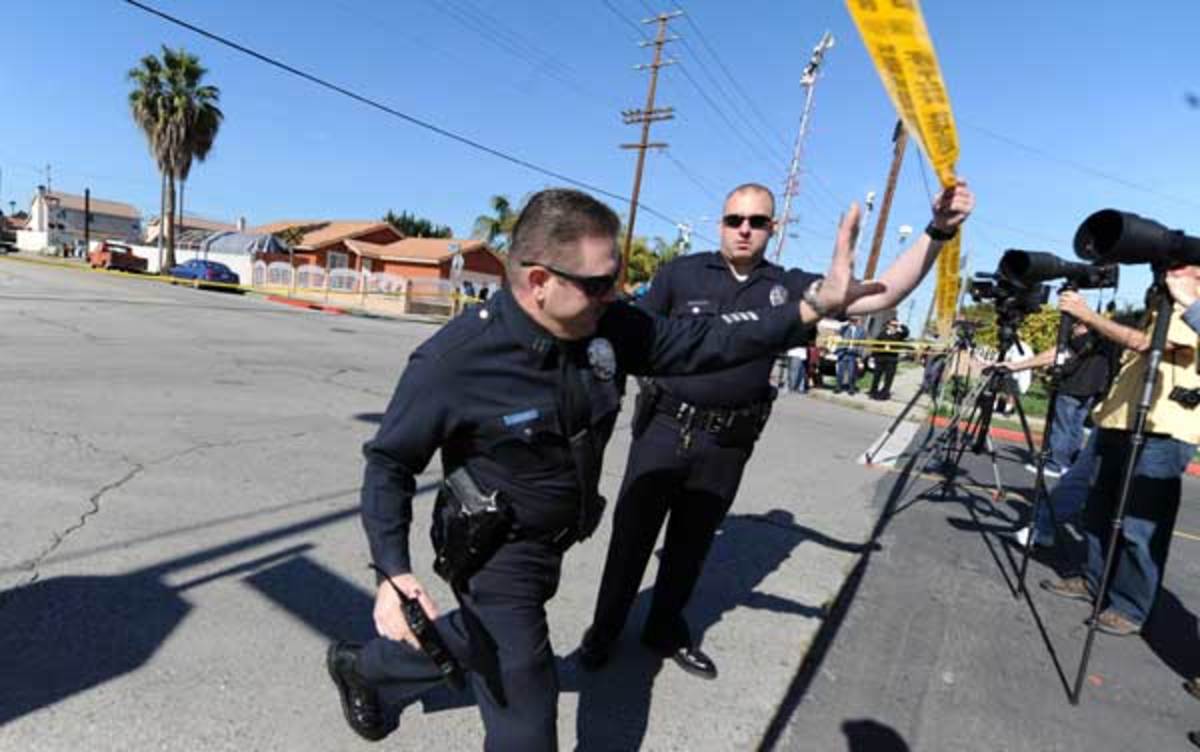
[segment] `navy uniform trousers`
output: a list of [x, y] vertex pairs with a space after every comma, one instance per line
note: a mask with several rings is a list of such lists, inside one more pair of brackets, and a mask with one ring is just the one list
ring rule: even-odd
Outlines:
[[[462, 665], [473, 668], [469, 675], [485, 728], [485, 750], [492, 752], [557, 750], [557, 714], [558, 682], [544, 605], [557, 591], [561, 569], [562, 551], [544, 542], [516, 541], [505, 544], [470, 581], [470, 592], [460, 595], [460, 609], [441, 615], [436, 622], [439, 633]], [[429, 658], [406, 643], [377, 637], [362, 647], [357, 668], [366, 680], [385, 690], [413, 698], [441, 682], [439, 671]]]
[[665, 653], [693, 643], [682, 613], [693, 592], [717, 530], [733, 501], [753, 446], [720, 446], [712, 433], [693, 428], [691, 447], [681, 452], [680, 424], [673, 416], [657, 413], [644, 431], [631, 445], [624, 481], [615, 507], [612, 539], [609, 546], [594, 617], [588, 641], [603, 647], [618, 639], [631, 608], [660, 530], [667, 519], [666, 534], [649, 615], [641, 637], [646, 644]]

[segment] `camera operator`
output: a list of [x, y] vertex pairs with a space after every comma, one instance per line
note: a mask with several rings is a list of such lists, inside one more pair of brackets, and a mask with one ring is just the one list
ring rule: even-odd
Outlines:
[[[1162, 578], [1181, 496], [1181, 479], [1200, 441], [1200, 417], [1185, 396], [1200, 396], [1200, 370], [1196, 365], [1200, 342], [1200, 266], [1186, 266], [1168, 272], [1167, 288], [1175, 303], [1146, 425], [1145, 443], [1138, 457], [1106, 603], [1095, 628], [1113, 635], [1131, 635], [1140, 632], [1155, 603]], [[1109, 394], [1094, 409], [1096, 468], [1084, 514], [1087, 557], [1082, 576], [1042, 582], [1042, 588], [1061, 597], [1092, 601], [1102, 581], [1106, 544], [1120, 500], [1124, 466], [1131, 449], [1132, 425], [1148, 362], [1154, 315], [1142, 329], [1127, 327], [1093, 312], [1079, 294], [1065, 293], [1060, 297], [1060, 309], [1107, 339], [1129, 350]]]
[[[1054, 422], [1050, 428], [1050, 455], [1044, 467], [1044, 475], [1049, 478], [1061, 478], [1075, 461], [1083, 445], [1085, 424], [1090, 410], [1107, 391], [1113, 375], [1119, 350], [1116, 344], [1094, 332], [1082, 321], [1077, 319], [1067, 343], [1067, 352], [1062, 360], [1055, 406]], [[1061, 499], [1058, 494], [1052, 496], [1054, 517], [1045, 506], [1034, 526], [1036, 532], [1035, 545], [1048, 546], [1053, 542], [1052, 520], [1065, 521], [1077, 514], [1084, 499], [1077, 495]], [[1011, 372], [1020, 372], [1052, 366], [1060, 360], [1056, 345], [1032, 357], [996, 365]], [[1023, 546], [1031, 529], [1025, 527], [1014, 534], [1018, 542]], [[1036, 473], [1036, 464], [1025, 464], [1027, 471]], [[1064, 292], [1062, 296], [1073, 302], [1074, 292]]]

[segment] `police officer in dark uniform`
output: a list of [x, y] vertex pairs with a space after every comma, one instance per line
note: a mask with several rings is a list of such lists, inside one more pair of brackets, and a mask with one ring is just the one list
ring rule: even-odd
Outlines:
[[[873, 355], [875, 366], [874, 374], [869, 395], [872, 400], [885, 400], [890, 398], [893, 381], [898, 366], [899, 352], [893, 349], [882, 349], [876, 351]], [[909, 329], [893, 317], [886, 324], [884, 331], [876, 338], [880, 341], [895, 343], [906, 341], [909, 337]]]
[[[718, 675], [714, 661], [699, 649], [683, 615], [717, 529], [735, 497], [747, 461], [769, 413], [775, 390], [768, 383], [774, 355], [769, 355], [717, 373], [664, 378], [643, 387], [634, 421], [634, 439], [614, 516], [613, 531], [593, 619], [580, 648], [580, 664], [591, 671], [605, 664], [626, 620], [659, 532], [669, 515], [650, 611], [642, 632], [642, 642], [653, 651], [676, 662], [687, 672], [710, 679]], [[720, 252], [695, 254], [672, 261], [660, 270], [640, 305], [650, 312], [685, 320], [737, 317], [737, 309], [788, 305], [818, 283], [814, 275], [798, 270], [785, 270], [763, 258], [767, 244], [775, 228], [773, 194], [761, 184], [744, 184], [727, 196], [720, 227]], [[880, 279], [885, 289], [857, 298], [846, 312], [862, 314], [891, 308], [917, 285], [932, 265], [941, 244], [952, 236], [973, 205], [973, 197], [963, 182], [939, 195], [929, 228]]]
[[[544, 608], [557, 589], [563, 551], [593, 530], [603, 503], [597, 492], [603, 451], [616, 421], [623, 373], [684, 373], [730, 367], [805, 339], [822, 312], [839, 309], [873, 288], [850, 284], [850, 244], [841, 246], [822, 285], [814, 285], [805, 303], [742, 311], [720, 318], [666, 319], [614, 300], [620, 265], [615, 240], [620, 220], [607, 206], [575, 190], [546, 190], [532, 197], [516, 224], [507, 264], [508, 286], [446, 325], [414, 352], [374, 439], [365, 445], [366, 467], [362, 495], [362, 517], [374, 563], [382, 570], [373, 616], [380, 636], [361, 646], [340, 641], [330, 646], [326, 660], [350, 727], [365, 739], [380, 739], [392, 729], [381, 708], [378, 687], [389, 684], [412, 697], [440, 682], [442, 676], [401, 615], [399, 591], [421, 603], [449, 652], [468, 670], [486, 730], [486, 750], [556, 750], [557, 679]], [[408, 543], [415, 479], [439, 448], [447, 478], [466, 472], [483, 493], [494, 493], [512, 516], [511, 530], [486, 561], [454, 589], [461, 608], [442, 616], [412, 572]]]

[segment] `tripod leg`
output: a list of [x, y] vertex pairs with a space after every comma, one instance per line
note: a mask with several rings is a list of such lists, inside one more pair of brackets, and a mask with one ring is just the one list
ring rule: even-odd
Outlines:
[[878, 453], [887, 443], [896, 430], [917, 402], [924, 392], [924, 387], [918, 389], [886, 431], [883, 437], [876, 446], [868, 449], [864, 456], [865, 463], [869, 465], [873, 464], [874, 458]]
[[989, 434], [986, 438], [986, 444], [990, 457], [994, 480], [996, 488], [993, 500], [994, 503], [1000, 503], [1005, 497], [1006, 493], [1003, 485], [998, 467], [998, 460], [994, 443]]
[[[1124, 525], [1124, 517], [1135, 472], [1145, 440], [1146, 425], [1165, 345], [1173, 307], [1173, 300], [1165, 291], [1165, 271], [1156, 267], [1153, 293], [1157, 296], [1154, 326], [1152, 332], [1150, 349], [1146, 357], [1147, 365], [1133, 422], [1130, 446], [1131, 451], [1125, 462], [1120, 495], [1113, 517], [1112, 528], [1101, 576], [1100, 586], [1095, 595], [1093, 611], [1071, 699], [1072, 704], [1078, 704], [1094, 641], [1100, 613], [1108, 592], [1116, 550]], [[1100, 462], [1108, 458], [1102, 452]]]

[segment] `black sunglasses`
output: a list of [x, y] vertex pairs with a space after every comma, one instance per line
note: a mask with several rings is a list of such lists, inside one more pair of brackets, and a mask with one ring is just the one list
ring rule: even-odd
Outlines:
[[540, 266], [555, 275], [572, 282], [579, 286], [586, 296], [594, 298], [600, 297], [610, 292], [617, 284], [620, 274], [620, 266], [610, 275], [583, 276], [562, 270], [550, 265], [536, 261], [522, 261], [520, 265], [524, 267]]
[[751, 229], [758, 230], [769, 229], [773, 217], [766, 215], [758, 214], [752, 215], [728, 214], [723, 216], [722, 221], [727, 228], [734, 229], [739, 229], [744, 221], [748, 221]]

